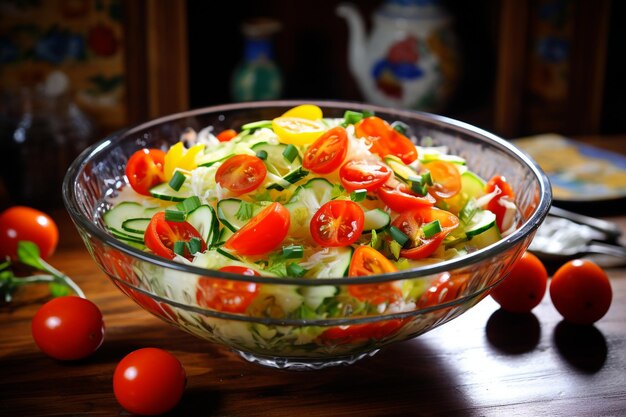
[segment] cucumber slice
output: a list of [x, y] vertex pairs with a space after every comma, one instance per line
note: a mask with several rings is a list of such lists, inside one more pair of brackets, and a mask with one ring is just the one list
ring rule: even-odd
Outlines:
[[272, 128], [272, 120], [263, 120], [259, 121], [253, 122], [245, 124], [241, 127], [241, 131], [246, 130], [253, 131], [262, 128]]
[[384, 161], [393, 171], [396, 177], [397, 178], [402, 180], [408, 182], [411, 177], [416, 177], [418, 176], [417, 172], [408, 166], [399, 158], [395, 156], [391, 155], [384, 156]]
[[471, 218], [469, 222], [465, 227], [465, 232], [467, 236], [471, 238], [484, 232], [492, 228], [497, 228], [496, 223], [496, 217], [494, 213], [488, 210], [478, 210]]
[[122, 229], [126, 232], [143, 235], [146, 231], [147, 227], [151, 220], [151, 218], [134, 218], [126, 220], [122, 223]]
[[465, 171], [461, 176], [462, 192], [470, 198], [477, 198], [485, 194], [485, 188], [486, 182], [476, 174], [471, 171]]
[[299, 292], [304, 298], [304, 304], [311, 309], [315, 310], [321, 305], [325, 298], [331, 297], [335, 296], [338, 292], [338, 288], [335, 286], [327, 285], [322, 286], [306, 286], [300, 287]]
[[184, 184], [181, 187], [178, 191], [171, 188], [168, 183], [164, 183], [154, 187], [150, 189], [150, 193], [152, 196], [161, 200], [168, 201], [180, 202], [193, 195], [191, 190], [188, 185]]
[[297, 182], [306, 176], [309, 172], [302, 168], [302, 162], [299, 153], [291, 162], [285, 158], [284, 153], [288, 146], [281, 143], [275, 144], [269, 144], [266, 142], [261, 142], [252, 146], [252, 150], [256, 153], [263, 151], [268, 155], [264, 160], [268, 173], [268, 178], [276, 178], [273, 182], [266, 187], [269, 189], [274, 189], [281, 191], [292, 184]]
[[263, 209], [264, 205], [247, 202], [233, 198], [220, 200], [217, 205], [217, 217], [224, 226], [234, 232], [238, 230]]
[[383, 230], [388, 227], [391, 221], [390, 215], [386, 212], [380, 209], [376, 208], [377, 209], [368, 210], [364, 212], [364, 220], [363, 233], [371, 233], [373, 229], [378, 232]]
[[309, 236], [309, 224], [312, 217], [321, 206], [332, 199], [334, 187], [330, 182], [323, 178], [313, 178], [305, 184], [298, 187], [285, 206], [289, 210], [291, 215], [290, 234], [299, 237], [304, 237]]
[[301, 266], [308, 270], [304, 277], [331, 278], [339, 278], [347, 275], [354, 249], [349, 245], [344, 247], [326, 248], [317, 253], [310, 256], [306, 263], [300, 263]]
[[235, 232], [228, 228], [229, 227], [224, 227], [219, 230], [218, 236], [214, 242], [214, 246], [220, 246], [224, 244]]
[[437, 152], [427, 153], [422, 152], [419, 156], [420, 162], [425, 163], [436, 161], [444, 161], [452, 163], [459, 165], [466, 165], [466, 160], [460, 156], [454, 155], [450, 155]]
[[200, 234], [207, 244], [208, 246], [212, 246], [218, 237], [219, 229], [219, 222], [213, 207], [206, 205], [201, 205], [189, 213], [186, 219]]
[[143, 233], [132, 232], [125, 230], [123, 226], [124, 222], [131, 219], [146, 218], [151, 218], [155, 213], [163, 210], [163, 208], [157, 207], [146, 207], [141, 204], [136, 202], [125, 201], [118, 204], [108, 211], [103, 216], [103, 220], [107, 229], [123, 237], [135, 238], [143, 242]]
[[495, 224], [493, 227], [489, 228], [481, 233], [476, 235], [472, 236], [468, 243], [467, 241], [464, 246], [467, 247], [471, 247], [475, 249], [481, 249], [491, 245], [492, 244], [497, 242], [502, 239], [502, 237], [498, 228]]

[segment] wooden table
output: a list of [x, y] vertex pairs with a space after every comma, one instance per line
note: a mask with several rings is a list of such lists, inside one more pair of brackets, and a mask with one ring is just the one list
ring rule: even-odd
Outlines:
[[[595, 326], [580, 328], [565, 325], [547, 297], [530, 315], [510, 316], [499, 311], [496, 303], [488, 297], [463, 316], [418, 338], [386, 348], [373, 357], [349, 367], [310, 372], [278, 371], [248, 363], [226, 349], [205, 342], [167, 325], [138, 307], [117, 289], [95, 265], [63, 211], [54, 214], [61, 228], [61, 245], [50, 262], [73, 278], [103, 311], [107, 329], [105, 342], [94, 356], [76, 363], [57, 362], [40, 353], [31, 338], [30, 319], [46, 298], [46, 287], [31, 287], [18, 294], [13, 305], [0, 307], [0, 416], [110, 416], [127, 414], [115, 400], [112, 389], [112, 375], [119, 360], [134, 349], [151, 346], [167, 349], [179, 358], [188, 373], [188, 385], [183, 399], [170, 415], [235, 416], [402, 416], [406, 415], [547, 416], [613, 416], [626, 414], [626, 267], [607, 269], [615, 292], [611, 310]], [[618, 222], [626, 235], [626, 216], [608, 218]]]

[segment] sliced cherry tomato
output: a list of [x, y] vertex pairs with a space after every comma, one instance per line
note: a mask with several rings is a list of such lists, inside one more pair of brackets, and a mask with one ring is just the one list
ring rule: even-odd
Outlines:
[[568, 321], [575, 324], [591, 324], [602, 318], [608, 312], [612, 299], [612, 288], [607, 275], [597, 264], [588, 260], [577, 259], [567, 262], [556, 271], [552, 278], [549, 291], [552, 302], [559, 313]]
[[165, 152], [158, 149], [148, 149], [144, 148], [136, 152], [131, 156], [126, 165], [125, 173], [132, 188], [139, 194], [150, 196], [150, 189], [166, 181], [164, 170]]
[[355, 132], [358, 137], [366, 138], [372, 144], [370, 151], [377, 154], [382, 157], [389, 155], [394, 155], [400, 158], [405, 164], [409, 164], [416, 160], [418, 156], [417, 150], [413, 142], [395, 129], [384, 120], [376, 116], [372, 116], [363, 119], [355, 125]]
[[406, 321], [399, 319], [393, 319], [384, 321], [371, 323], [356, 324], [345, 326], [340, 326], [332, 327], [326, 330], [319, 336], [322, 344], [329, 345], [337, 345], [355, 343], [362, 343], [371, 340], [380, 340], [391, 336], [395, 334], [402, 328]]
[[320, 246], [330, 247], [347, 246], [355, 242], [361, 235], [363, 229], [364, 219], [364, 213], [362, 208], [354, 202], [346, 200], [331, 200], [320, 207], [313, 217], [310, 223], [310, 231], [313, 238]]
[[273, 119], [272, 128], [282, 143], [297, 145], [306, 145], [312, 143], [324, 133], [327, 129], [325, 124], [318, 120], [311, 120], [300, 117], [280, 117]]
[[31, 329], [33, 337], [38, 347], [47, 355], [57, 360], [77, 360], [85, 358], [95, 352], [103, 342], [105, 331], [103, 317], [98, 307], [89, 300], [74, 296], [65, 296], [53, 299], [42, 306], [33, 317]]
[[238, 133], [233, 129], [228, 129], [219, 133], [216, 137], [220, 142], [227, 142], [231, 140], [235, 137], [236, 137]]
[[0, 263], [7, 257], [17, 261], [17, 247], [19, 241], [29, 241], [35, 243], [38, 247], [42, 258], [47, 260], [54, 252], [58, 243], [59, 234], [57, 226], [53, 219], [45, 213], [30, 207], [22, 206], [13, 206], [3, 211], [0, 215]]
[[275, 202], [265, 208], [255, 216], [247, 223], [231, 236], [224, 244], [226, 248], [234, 251], [241, 255], [261, 255], [271, 251], [277, 247], [284, 239], [288, 234], [290, 223], [290, 212], [281, 203]]
[[[375, 249], [369, 246], [358, 246], [354, 252], [349, 269], [348, 276], [365, 276], [388, 273], [397, 271], [396, 266], [382, 254]], [[374, 305], [394, 301], [402, 297], [402, 292], [400, 287], [391, 282], [385, 282], [383, 283], [369, 284], [349, 285], [348, 290], [351, 295], [362, 301], [367, 301]]]
[[186, 373], [179, 360], [170, 353], [164, 350], [156, 348], [143, 348], [134, 351], [123, 358], [116, 366], [113, 377], [113, 387], [115, 396], [120, 405], [129, 412], [138, 415], [156, 415], [163, 414], [175, 407], [182, 397], [186, 384]]
[[244, 154], [240, 154], [231, 157], [221, 164], [215, 174], [216, 182], [236, 195], [240, 195], [254, 190], [260, 186], [265, 179], [267, 173], [267, 169], [263, 161], [256, 156]]
[[[198, 305], [220, 311], [232, 313], [244, 313], [259, 292], [259, 288], [256, 283], [213, 278], [199, 277], [196, 295], [196, 300]], [[221, 271], [250, 276], [261, 276], [258, 272], [250, 268], [239, 266], [227, 266], [219, 269]]]
[[490, 179], [486, 185], [485, 190], [486, 193], [490, 193], [496, 190], [500, 191], [498, 195], [493, 198], [487, 205], [487, 209], [493, 212], [496, 216], [496, 221], [500, 230], [502, 230], [504, 217], [506, 210], [506, 208], [499, 202], [504, 196], [512, 200], [515, 196], [514, 192], [506, 180], [505, 176], [496, 175]]
[[351, 160], [344, 164], [340, 170], [340, 179], [341, 183], [346, 190], [350, 192], [359, 189], [364, 189], [368, 191], [373, 191], [377, 189], [390, 178], [393, 172], [388, 166], [377, 162], [362, 160]]
[[435, 198], [440, 200], [449, 198], [459, 193], [462, 186], [460, 173], [455, 164], [445, 161], [433, 161], [423, 165], [430, 172], [431, 178], [434, 184], [428, 190]]
[[339, 167], [343, 161], [347, 153], [348, 147], [348, 139], [346, 131], [343, 127], [338, 126], [325, 132], [305, 151], [302, 163], [303, 167], [319, 174], [327, 174], [333, 171]]
[[349, 269], [349, 276], [365, 276], [388, 273], [397, 271], [397, 269], [393, 263], [377, 250], [369, 246], [358, 246], [354, 252], [351, 261]]
[[377, 193], [380, 199], [390, 208], [399, 213], [414, 209], [433, 206], [436, 202], [435, 198], [428, 194], [421, 196], [416, 194], [409, 190], [406, 184], [396, 181], [392, 179], [378, 188]]
[[418, 308], [425, 308], [440, 305], [455, 300], [459, 295], [468, 277], [467, 275], [452, 275], [447, 272], [443, 272], [437, 279], [421, 296], [417, 303]]
[[[432, 207], [426, 207], [403, 212], [392, 221], [392, 225], [401, 230], [410, 240], [400, 252], [400, 256], [410, 259], [422, 259], [428, 257], [437, 250], [443, 240], [459, 223], [459, 219], [450, 212]], [[439, 221], [441, 231], [432, 236], [425, 238], [422, 228], [425, 224], [435, 221]]]
[[[180, 241], [187, 242], [195, 237], [201, 240], [201, 252], [206, 251], [206, 243], [198, 231], [189, 223], [185, 221], [179, 222], [165, 220], [165, 212], [159, 212], [154, 214], [148, 226], [144, 235], [144, 239], [146, 246], [156, 254], [169, 259], [173, 259], [176, 255], [173, 250], [175, 242]], [[188, 259], [192, 259], [193, 257], [185, 246], [184, 256]]]
[[520, 258], [516, 261], [511, 270], [503, 281], [496, 287], [491, 290], [490, 295], [504, 310], [515, 313], [525, 313], [529, 312], [540, 303], [544, 296], [547, 288], [548, 275], [546, 269], [543, 264], [536, 256], [529, 252], [524, 252]]

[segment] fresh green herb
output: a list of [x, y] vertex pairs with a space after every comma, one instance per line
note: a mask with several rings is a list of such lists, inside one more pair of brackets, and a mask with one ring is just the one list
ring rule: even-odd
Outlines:
[[173, 175], [168, 184], [169, 184], [170, 188], [178, 192], [184, 183], [186, 178], [184, 174], [183, 173], [179, 171], [175, 171]]
[[304, 247], [301, 245], [291, 245], [287, 246], [282, 247], [282, 254], [285, 259], [299, 259], [303, 257], [304, 253]]
[[39, 272], [45, 272], [45, 274], [37, 274], [23, 277], [14, 275], [12, 268], [11, 260], [0, 263], [0, 295], [5, 302], [11, 302], [13, 298], [13, 293], [21, 286], [38, 283], [47, 283], [52, 296], [56, 297], [66, 295], [71, 292], [75, 293], [78, 297], [86, 298], [80, 287], [70, 278], [49, 264], [41, 258], [39, 248], [33, 242], [27, 241], [18, 242], [17, 254], [19, 262], [30, 267]]
[[367, 196], [367, 190], [363, 189], [359, 189], [354, 191], [350, 193], [350, 199], [355, 202], [359, 202], [365, 200]]
[[235, 214], [235, 216], [238, 220], [247, 221], [245, 220], [250, 220], [253, 216], [254, 206], [252, 203], [245, 201], [241, 201], [239, 208]]
[[331, 192], [331, 199], [335, 199], [342, 195], [345, 190], [340, 184], [334, 183]]

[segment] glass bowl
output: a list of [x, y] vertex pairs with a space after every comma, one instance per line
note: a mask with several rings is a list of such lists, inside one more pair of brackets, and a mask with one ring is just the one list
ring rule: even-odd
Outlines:
[[[119, 289], [143, 308], [167, 322], [200, 338], [229, 347], [248, 361], [271, 367], [304, 370], [351, 363], [374, 354], [384, 346], [416, 337], [459, 316], [479, 302], [504, 278], [514, 262], [527, 248], [549, 209], [552, 195], [547, 177], [531, 159], [503, 139], [464, 123], [435, 115], [347, 102], [322, 101], [314, 103], [322, 108], [325, 117], [343, 117], [345, 110], [372, 111], [387, 121], [400, 121], [408, 124], [416, 138], [430, 137], [434, 145], [446, 145], [450, 152], [466, 159], [468, 167], [485, 179], [497, 174], [504, 175], [515, 191], [519, 226], [516, 231], [494, 244], [465, 256], [439, 263], [393, 273], [360, 277], [320, 279], [260, 277], [240, 275], [184, 265], [141, 251], [116, 239], [107, 232], [101, 216], [112, 205], [107, 201], [127, 185], [124, 169], [129, 156], [142, 147], [166, 148], [179, 140], [182, 133], [190, 127], [197, 131], [212, 125], [217, 132], [228, 128], [239, 129], [244, 123], [270, 119], [303, 102], [287, 101], [270, 101], [216, 106], [163, 117], [111, 135], [82, 153], [69, 168], [63, 184], [64, 203], [93, 259]], [[207, 279], [232, 284], [259, 286], [258, 300], [244, 314], [202, 307], [195, 302], [198, 281]], [[447, 286], [434, 302], [423, 304], [418, 296], [376, 313], [365, 314], [345, 295], [348, 290], [370, 292], [391, 282], [414, 289], [413, 294], [420, 294], [440, 282]], [[318, 300], [334, 307], [334, 314], [294, 314], [294, 306], [301, 306], [304, 298], [310, 304], [308, 311], [313, 311]]]

